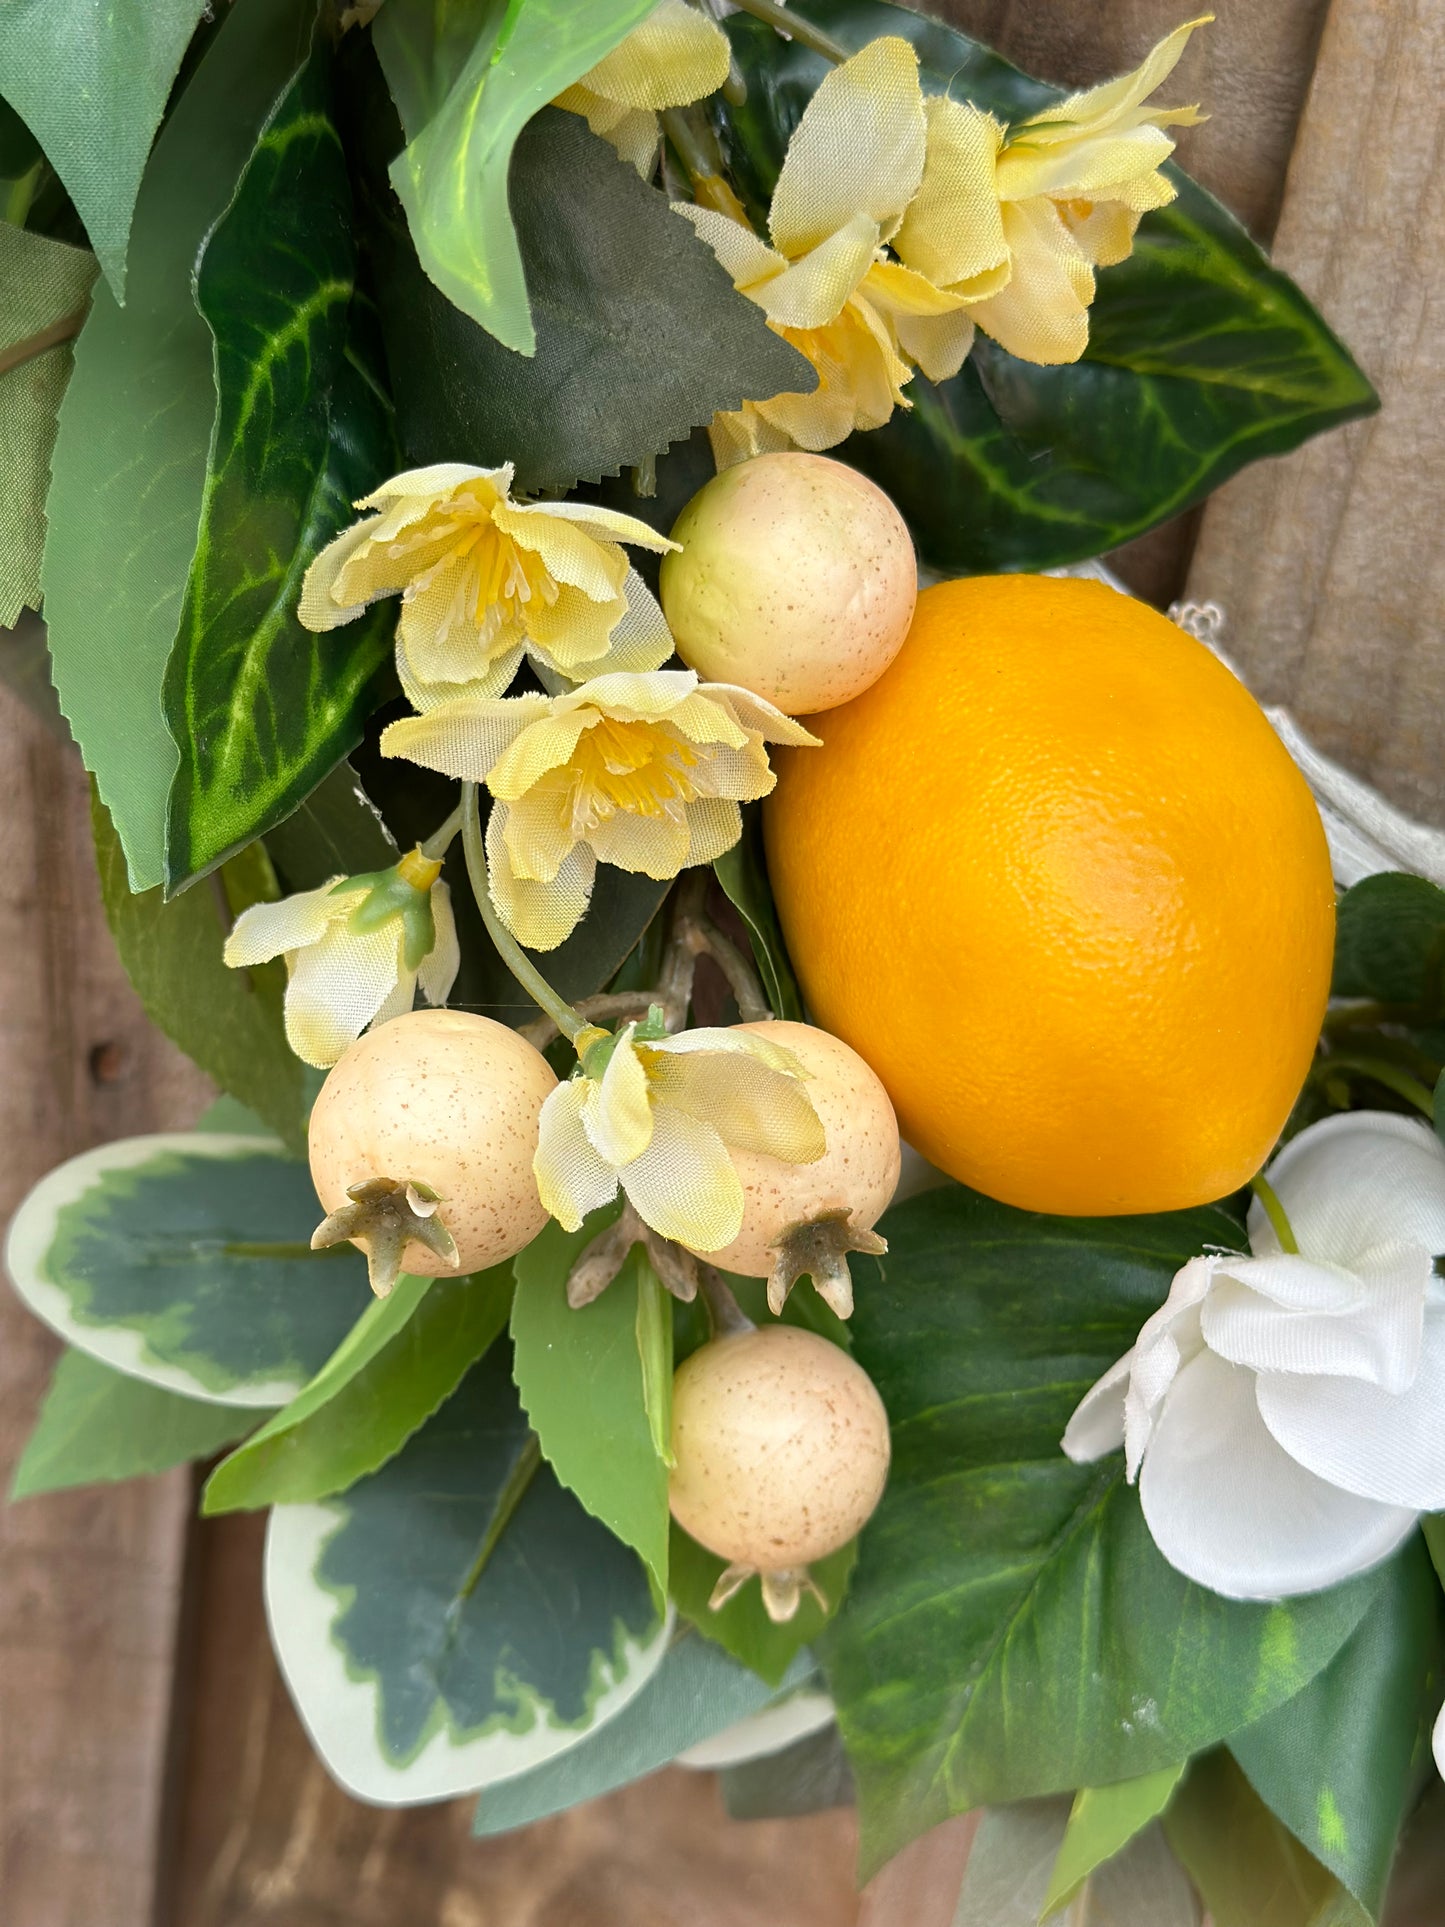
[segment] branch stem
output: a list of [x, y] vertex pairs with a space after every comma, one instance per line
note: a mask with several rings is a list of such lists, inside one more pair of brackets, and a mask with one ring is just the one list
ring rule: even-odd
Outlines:
[[89, 302], [84, 306], [0, 351], [0, 377], [36, 358], [78, 335], [87, 315]]
[[480, 915], [500, 956], [517, 981], [570, 1042], [587, 1027], [587, 1021], [552, 988], [501, 921], [491, 898], [482, 834], [478, 790], [475, 783], [463, 783], [460, 808], [464, 851], [469, 879]]
[[739, 10], [749, 14], [836, 64], [841, 64], [849, 58], [848, 49], [805, 19], [793, 14], [791, 7], [779, 4], [779, 0], [735, 0]]
[[464, 810], [460, 801], [443, 822], [419, 846], [423, 856], [434, 861], [444, 857], [462, 826]]
[[1316, 1074], [1323, 1077], [1342, 1072], [1355, 1076], [1366, 1077], [1390, 1090], [1417, 1109], [1428, 1119], [1433, 1120], [1435, 1113], [1434, 1094], [1422, 1081], [1400, 1066], [1385, 1059], [1360, 1054], [1332, 1052], [1320, 1059], [1315, 1068]]

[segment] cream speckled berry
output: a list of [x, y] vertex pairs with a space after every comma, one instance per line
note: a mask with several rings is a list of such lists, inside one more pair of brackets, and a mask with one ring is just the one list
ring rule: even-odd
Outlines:
[[872, 1381], [847, 1353], [813, 1333], [785, 1324], [720, 1337], [689, 1357], [674, 1375], [670, 1507], [678, 1523], [698, 1542], [724, 1558], [766, 1573], [802, 1567], [847, 1543], [873, 1513], [885, 1485], [890, 1451], [886, 1412]]
[[[538, 1050], [510, 1029], [481, 1015], [443, 1009], [414, 1011], [361, 1036], [330, 1071], [313, 1110], [310, 1127], [310, 1170], [322, 1205], [329, 1214], [346, 1206], [348, 1186], [378, 1177], [427, 1185], [439, 1196], [439, 1213], [458, 1247], [458, 1273], [476, 1271], [501, 1262], [527, 1246], [547, 1221], [532, 1171], [541, 1105], [558, 1080]], [[414, 1241], [406, 1248], [405, 1267], [421, 1275], [440, 1275], [452, 1268]]]
[[907, 526], [891, 500], [870, 480], [843, 464], [802, 450], [764, 454], [719, 473], [684, 509], [671, 533], [682, 549], [665, 557], [661, 570], [662, 603], [682, 659], [708, 681], [742, 684], [792, 716], [808, 714], [845, 704], [875, 682], [898, 654], [910, 629], [917, 592], [916, 560]]
[[810, 1164], [791, 1164], [763, 1154], [733, 1149], [730, 1154], [744, 1190], [744, 1216], [739, 1236], [723, 1250], [703, 1255], [721, 1269], [749, 1276], [768, 1276], [776, 1260], [775, 1241], [791, 1228], [836, 1211], [846, 1211], [852, 1230], [870, 1229], [890, 1203], [900, 1175], [900, 1146], [896, 1118], [883, 1085], [865, 1061], [840, 1039], [812, 1026], [785, 1020], [738, 1025], [738, 1031], [754, 1034], [791, 1051], [811, 1075], [804, 1087], [823, 1125], [827, 1149], [822, 1158]]

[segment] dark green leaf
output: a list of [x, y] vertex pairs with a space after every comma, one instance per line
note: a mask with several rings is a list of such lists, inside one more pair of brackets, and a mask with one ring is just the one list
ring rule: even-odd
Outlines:
[[662, 1598], [668, 1589], [668, 1468], [656, 1449], [644, 1397], [644, 1373], [638, 1342], [640, 1250], [627, 1260], [621, 1273], [591, 1305], [575, 1310], [566, 1303], [566, 1276], [576, 1255], [606, 1220], [598, 1213], [578, 1233], [569, 1234], [553, 1221], [515, 1261], [517, 1286], [511, 1318], [515, 1374], [521, 1400], [546, 1457], [562, 1484], [595, 1516], [645, 1560]]
[[117, 1481], [157, 1472], [210, 1455], [240, 1437], [255, 1424], [257, 1412], [185, 1397], [104, 1365], [80, 1351], [67, 1350], [58, 1361], [45, 1401], [13, 1476], [11, 1499], [94, 1483]]
[[[39, 608], [41, 563], [45, 537], [45, 505], [58, 412], [72, 366], [71, 342], [63, 338], [0, 375], [0, 629], [14, 626], [23, 607]], [[89, 253], [0, 221], [0, 355], [74, 318], [77, 325], [96, 275], [96, 260]]]
[[1445, 1588], [1445, 1514], [1425, 1516], [1421, 1521], [1424, 1538], [1438, 1577]]
[[474, 0], [442, 10], [430, 0], [392, 0], [376, 21], [375, 43], [410, 143], [393, 164], [390, 177], [408, 215], [412, 237], [424, 270], [448, 298], [507, 347], [529, 356], [537, 350], [520, 252], [508, 205], [508, 172], [516, 137], [529, 119], [590, 69], [651, 11], [656, 0], [594, 0], [580, 9], [573, 0], [524, 0], [509, 7], [501, 0]]
[[1430, 1016], [1435, 1017], [1445, 989], [1445, 890], [1417, 875], [1386, 873], [1367, 877], [1347, 891], [1339, 902], [1332, 993], [1340, 997], [1363, 998], [1411, 1006], [1431, 1005]]
[[124, 299], [127, 243], [143, 170], [172, 85], [206, 0], [149, 0], [139, 8], [97, 7], [89, 0], [8, 0], [0, 15], [0, 91], [29, 125], [74, 202], [111, 287]]
[[745, 812], [742, 840], [713, 864], [721, 886], [746, 923], [768, 1000], [776, 1017], [799, 1022], [803, 1017], [802, 999], [788, 954], [769, 884], [759, 811], [753, 808]]
[[389, 659], [394, 613], [380, 606], [336, 630], [317, 636], [302, 626], [295, 611], [303, 575], [320, 549], [353, 517], [352, 504], [396, 468], [390, 406], [384, 394], [374, 317], [355, 291], [355, 250], [347, 163], [331, 113], [331, 54], [322, 39], [290, 85], [258, 139], [224, 216], [207, 240], [197, 274], [196, 301], [213, 335], [218, 404], [211, 441], [198, 539], [163, 691], [166, 720], [181, 753], [169, 800], [166, 877], [171, 888], [184, 883], [287, 815], [355, 743], [381, 692], [380, 673]]
[[[149, 1016], [218, 1083], [252, 1109], [298, 1153], [305, 1150], [305, 1069], [287, 1044], [283, 1024], [284, 964], [277, 963], [237, 972], [221, 961], [226, 929], [244, 903], [209, 889], [196, 889], [167, 904], [159, 886], [133, 895], [128, 886], [124, 856], [104, 805], [96, 798], [92, 820], [105, 914], [123, 965]], [[237, 871], [254, 873], [265, 852], [238, 858]]]
[[125, 308], [100, 284], [77, 346], [54, 455], [43, 582], [56, 685], [77, 741], [116, 823], [135, 891], [163, 882], [166, 800], [178, 757], [162, 711], [161, 689], [197, 536], [216, 401], [210, 333], [192, 298], [192, 276], [203, 239], [222, 214], [261, 125], [304, 53], [310, 22], [299, 0], [237, 0], [161, 134], [137, 204]]
[[707, 1602], [727, 1562], [702, 1548], [674, 1523], [670, 1548], [670, 1592], [679, 1612], [701, 1632], [774, 1687], [779, 1687], [801, 1649], [815, 1642], [844, 1597], [858, 1551], [853, 1541], [822, 1561], [814, 1561], [811, 1571], [830, 1607], [826, 1613], [809, 1594], [805, 1594], [792, 1621], [777, 1625], [767, 1617], [757, 1582], [752, 1580], [716, 1611]]
[[1081, 1789], [1075, 1796], [1064, 1835], [1050, 1878], [1042, 1910], [1046, 1916], [1068, 1905], [1086, 1881], [1098, 1869], [1114, 1858], [1138, 1833], [1165, 1810], [1187, 1767], [1183, 1761], [1154, 1773], [1102, 1787]]
[[[1086, 356], [1073, 366], [1044, 367], [1018, 361], [981, 336], [959, 376], [937, 388], [917, 374], [908, 390], [914, 404], [881, 430], [855, 435], [839, 452], [877, 480], [899, 503], [926, 563], [950, 573], [1051, 567], [1112, 548], [1184, 509], [1251, 460], [1287, 451], [1321, 430], [1370, 412], [1379, 404], [1369, 383], [1292, 281], [1273, 268], [1233, 217], [1181, 172], [1170, 168], [1180, 198], [1143, 219], [1130, 260], [1100, 272]], [[1061, 97], [952, 28], [881, 0], [809, 0], [809, 17], [851, 50], [882, 33], [906, 36], [919, 51], [924, 91], [966, 98], [1010, 121]], [[749, 19], [736, 15], [727, 23], [749, 87], [744, 110], [716, 107], [725, 144], [756, 211], [766, 202], [789, 134], [827, 67], [820, 57]]]
[[1079, 1397], [1130, 1345], [1184, 1261], [1208, 1247], [1241, 1248], [1242, 1226], [1220, 1206], [1159, 1217], [1073, 1220], [1032, 1216], [952, 1187], [917, 1196], [884, 1216], [889, 1256], [855, 1266], [854, 1355], [875, 1381], [891, 1418], [894, 1461], [882, 1505], [865, 1532], [847, 1605], [820, 1646], [859, 1786], [864, 1862], [871, 1868], [933, 1824], [970, 1807], [1139, 1776], [1176, 1763], [1289, 1700], [1336, 1654], [1380, 1589], [1378, 1572], [1320, 1594], [1271, 1606], [1233, 1603], [1187, 1581], [1155, 1549], [1119, 1456], [1077, 1467], [1058, 1444]]
[[209, 1514], [321, 1499], [378, 1470], [455, 1390], [463, 1375], [505, 1329], [511, 1302], [510, 1266], [468, 1278], [420, 1278], [404, 1275], [385, 1300], [373, 1300], [332, 1356], [301, 1393], [216, 1469], [203, 1491], [202, 1512]]
[[[683, 1627], [650, 1680], [621, 1712], [557, 1758], [488, 1789], [479, 1800], [472, 1831], [481, 1837], [500, 1834], [587, 1801], [658, 1770], [682, 1752], [765, 1707], [772, 1690], [710, 1641]], [[811, 1670], [806, 1655], [798, 1661], [785, 1684], [800, 1685]]]
[[350, 764], [344, 760], [291, 815], [266, 833], [266, 847], [289, 893], [312, 889], [339, 875], [363, 874], [387, 867], [396, 861], [397, 848], [373, 802], [367, 796]]
[[13, 181], [26, 174], [42, 157], [39, 143], [22, 118], [6, 100], [0, 98], [0, 180]]
[[851, 1772], [836, 1724], [831, 1724], [779, 1751], [723, 1770], [719, 1775], [721, 1793], [729, 1816], [735, 1820], [799, 1817], [852, 1804], [855, 1796]]
[[55, 1168], [25, 1198], [11, 1228], [6, 1260], [14, 1286], [30, 1308], [77, 1348], [105, 1364], [173, 1392], [223, 1405], [274, 1408], [291, 1400], [326, 1361], [370, 1301], [364, 1259], [348, 1246], [317, 1255], [308, 1246], [319, 1212], [306, 1167], [267, 1139], [197, 1131], [135, 1138], [109, 1143]]
[[[511, 200], [537, 327], [537, 354], [528, 360], [503, 347], [443, 295], [421, 270], [395, 196], [373, 169], [368, 178], [370, 238], [403, 448], [411, 463], [464, 459], [483, 464], [516, 463], [518, 490], [566, 489], [640, 463], [749, 394], [811, 387], [811, 370], [796, 351], [769, 330], [759, 309], [735, 293], [706, 243], [577, 116], [548, 107], [531, 121], [517, 142], [511, 172]], [[383, 140], [385, 103], [366, 109], [363, 135], [383, 165], [396, 146]]]
[[587, 1514], [540, 1459], [511, 1381], [510, 1349], [500, 1344], [469, 1371], [457, 1392], [384, 1468], [321, 1506], [281, 1506], [272, 1513], [267, 1585], [279, 1658], [310, 1732], [335, 1777], [366, 1798], [407, 1801], [471, 1789], [539, 1765], [626, 1704], [658, 1666], [667, 1641], [636, 1555]]
[[1336, 1875], [1373, 1918], [1378, 1915], [1397, 1841], [1415, 1790], [1416, 1772], [1428, 1742], [1427, 1712], [1431, 1720], [1440, 1700], [1444, 1649], [1440, 1589], [1423, 1541], [1417, 1537], [1390, 1563], [1371, 1611], [1327, 1667], [1301, 1692], [1274, 1713], [1230, 1739], [1230, 1750], [1260, 1797], [1323, 1865]]
[[1319, 1864], [1261, 1802], [1232, 1758], [1222, 1749], [1195, 1763], [1163, 1822], [1167, 1835], [1209, 1910], [1214, 1927], [1370, 1927], [1369, 1916], [1324, 1867]]

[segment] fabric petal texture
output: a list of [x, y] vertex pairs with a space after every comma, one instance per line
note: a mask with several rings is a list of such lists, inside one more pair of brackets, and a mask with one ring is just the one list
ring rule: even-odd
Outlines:
[[644, 1221], [661, 1235], [700, 1251], [720, 1250], [735, 1239], [742, 1225], [743, 1188], [717, 1129], [663, 1104], [656, 1109], [652, 1136], [646, 1152], [619, 1170], [619, 1180], [628, 1198]]
[[582, 1123], [582, 1110], [588, 1095], [587, 1080], [575, 1079], [557, 1085], [544, 1101], [540, 1115], [538, 1144], [533, 1167], [543, 1207], [567, 1230], [575, 1232], [589, 1213], [613, 1201], [619, 1184], [614, 1168], [595, 1150]]

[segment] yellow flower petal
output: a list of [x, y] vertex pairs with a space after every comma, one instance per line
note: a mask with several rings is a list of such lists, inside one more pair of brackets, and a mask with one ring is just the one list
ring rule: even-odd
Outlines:
[[966, 307], [952, 314], [936, 316], [903, 316], [896, 321], [895, 327], [900, 347], [932, 382], [946, 381], [959, 372], [972, 346], [975, 335], [975, 322]]
[[411, 660], [404, 636], [397, 634], [395, 662], [402, 689], [407, 699], [418, 712], [426, 713], [462, 699], [500, 699], [512, 681], [524, 654], [524, 643], [519, 641], [493, 659], [481, 674], [469, 673], [457, 680], [430, 680], [422, 677]]
[[630, 109], [659, 110], [696, 101], [720, 87], [728, 74], [729, 44], [720, 28], [684, 0], [661, 0], [651, 13], [581, 79], [584, 88]]
[[[1140, 217], [1138, 212], [1115, 201], [1093, 204], [1086, 214], [1078, 214], [1066, 204], [1059, 210], [1074, 240], [1087, 260], [1094, 266], [1110, 266], [1127, 259], [1132, 251], [1133, 241]], [[1161, 182], [1171, 199], [1175, 190], [1166, 182]]]
[[1064, 145], [1051, 145], [1033, 151], [1024, 141], [1011, 142], [1000, 159], [997, 171], [998, 194], [1004, 201], [1047, 195], [1057, 199], [1115, 199], [1134, 182], [1150, 178], [1174, 151], [1174, 142], [1156, 126], [1145, 124], [1121, 133], [1108, 132]]
[[343, 925], [333, 925], [320, 940], [291, 953], [288, 959], [289, 980], [283, 1009], [287, 1040], [298, 1056], [315, 1067], [329, 1067], [375, 1018], [385, 1002], [405, 982], [409, 1006], [416, 975], [405, 970], [401, 956], [404, 932], [398, 917], [360, 934]]
[[533, 1168], [543, 1206], [566, 1230], [575, 1232], [590, 1212], [612, 1202], [619, 1184], [613, 1167], [597, 1153], [587, 1136], [580, 1117], [589, 1087], [586, 1080], [575, 1079], [558, 1085], [544, 1100], [539, 1121], [539, 1137]]
[[657, 1053], [649, 1062], [649, 1080], [656, 1104], [676, 1109], [713, 1126], [727, 1145], [797, 1163], [815, 1162], [826, 1150], [824, 1130], [803, 1082], [765, 1064], [750, 1053]]
[[770, 247], [747, 226], [715, 210], [688, 203], [673, 202], [673, 210], [691, 222], [701, 239], [706, 241], [738, 289], [749, 293], [786, 271], [788, 259]]
[[812, 734], [802, 722], [781, 712], [769, 701], [740, 686], [712, 682], [702, 687], [710, 702], [724, 706], [743, 728], [755, 732], [767, 741], [799, 746], [821, 746], [821, 740]]
[[899, 36], [878, 38], [824, 76], [792, 136], [772, 199], [768, 224], [774, 246], [793, 261], [815, 249], [861, 214], [873, 221], [887, 240], [919, 186], [924, 164], [925, 130], [917, 57], [911, 45]]
[[601, 1080], [587, 1080], [587, 1092], [581, 1113], [584, 1128], [593, 1147], [613, 1168], [624, 1166], [646, 1151], [654, 1135], [655, 1121], [646, 1069], [634, 1045], [635, 1025], [629, 1023], [619, 1034]]
[[384, 590], [367, 592], [354, 602], [338, 601], [335, 592], [343, 568], [367, 541], [377, 518], [373, 517], [354, 524], [336, 537], [316, 557], [306, 571], [296, 613], [302, 626], [313, 632], [326, 632], [353, 620]]
[[973, 320], [1010, 353], [1041, 365], [1058, 365], [1078, 360], [1088, 342], [1088, 307], [1094, 292], [1093, 272], [1052, 202], [1042, 199], [1005, 205], [1005, 227], [1013, 254], [1014, 270], [1009, 283], [1000, 293], [972, 307]]
[[[686, 825], [689, 841], [687, 867], [709, 865], [737, 844], [742, 835], [742, 820], [738, 802], [730, 795], [702, 797], [686, 806]], [[769, 769], [766, 774], [769, 791], [776, 780]], [[751, 796], [743, 800], [754, 800]]]
[[780, 275], [745, 291], [780, 329], [813, 329], [834, 321], [869, 269], [879, 244], [880, 229], [868, 215], [858, 213]]
[[508, 805], [496, 803], [489, 819], [485, 838], [491, 900], [507, 927], [526, 948], [542, 952], [554, 949], [568, 937], [586, 912], [595, 876], [595, 856], [585, 844], [578, 843], [549, 884], [515, 877], [504, 841]]
[[333, 886], [342, 880], [338, 875], [319, 887], [268, 903], [256, 903], [240, 913], [227, 937], [223, 951], [223, 961], [232, 968], [247, 968], [318, 942], [333, 922], [344, 920], [367, 893], [365, 888], [333, 895]]
[[969, 287], [976, 279], [1007, 265], [1008, 255], [995, 182], [995, 166], [1005, 133], [1002, 125], [970, 103], [937, 96], [927, 100], [927, 157], [921, 184], [893, 241], [899, 258], [940, 287]]
[[674, 877], [692, 861], [690, 836], [684, 815], [643, 816], [619, 812], [604, 818], [588, 831], [588, 840], [599, 859], [626, 871], [647, 875], [660, 882]]
[[741, 1184], [719, 1134], [710, 1126], [663, 1105], [655, 1112], [653, 1134], [645, 1153], [618, 1170], [621, 1186], [643, 1220], [661, 1235], [702, 1251], [720, 1250], [737, 1236], [742, 1223], [743, 1197]]
[[569, 653], [570, 674], [584, 680], [596, 678], [605, 672], [644, 673], [658, 669], [674, 652], [674, 640], [660, 605], [636, 570], [630, 571], [624, 586], [625, 609], [610, 637], [605, 653], [589, 662]]
[[553, 520], [574, 522], [585, 533], [602, 543], [624, 543], [629, 546], [645, 548], [659, 554], [680, 550], [681, 545], [639, 518], [589, 503], [557, 501], [545, 504], [528, 505], [523, 512], [530, 513], [542, 510]]
[[423, 994], [433, 1007], [444, 1006], [460, 969], [460, 952], [449, 886], [440, 879], [431, 886], [430, 904], [435, 932], [434, 946], [419, 966], [418, 979]]
[[504, 504], [499, 504], [492, 515], [494, 525], [518, 544], [538, 555], [554, 582], [571, 584], [595, 601], [606, 602], [617, 599], [629, 565], [621, 547], [612, 541], [599, 541], [575, 519], [554, 515], [549, 504]]
[[583, 732], [596, 723], [596, 713], [586, 708], [558, 714], [554, 706], [552, 712], [538, 715], [497, 758], [485, 779], [494, 796], [509, 802], [519, 799], [549, 772], [566, 764]]
[[518, 880], [552, 883], [579, 840], [571, 824], [570, 785], [564, 775], [544, 779], [506, 809], [504, 835], [511, 872]]
[[399, 720], [383, 730], [380, 745], [383, 755], [402, 757], [460, 780], [487, 782], [493, 768], [515, 738], [550, 711], [547, 697], [531, 693], [509, 699], [467, 695], [437, 705], [424, 714]]
[[[1064, 142], [1103, 127], [1130, 124], [1147, 98], [1174, 70], [1193, 32], [1215, 18], [1210, 13], [1181, 25], [1159, 42], [1136, 70], [1122, 77], [1078, 93], [1024, 121], [1014, 132], [1031, 140]], [[1197, 108], [1151, 110], [1151, 117], [1195, 115]]]
[[390, 478], [369, 495], [359, 499], [354, 506], [365, 509], [385, 509], [421, 503], [424, 512], [430, 501], [467, 486], [479, 486], [484, 496], [505, 497], [509, 492], [514, 472], [513, 463], [487, 469], [461, 463], [440, 463], [402, 472]]

